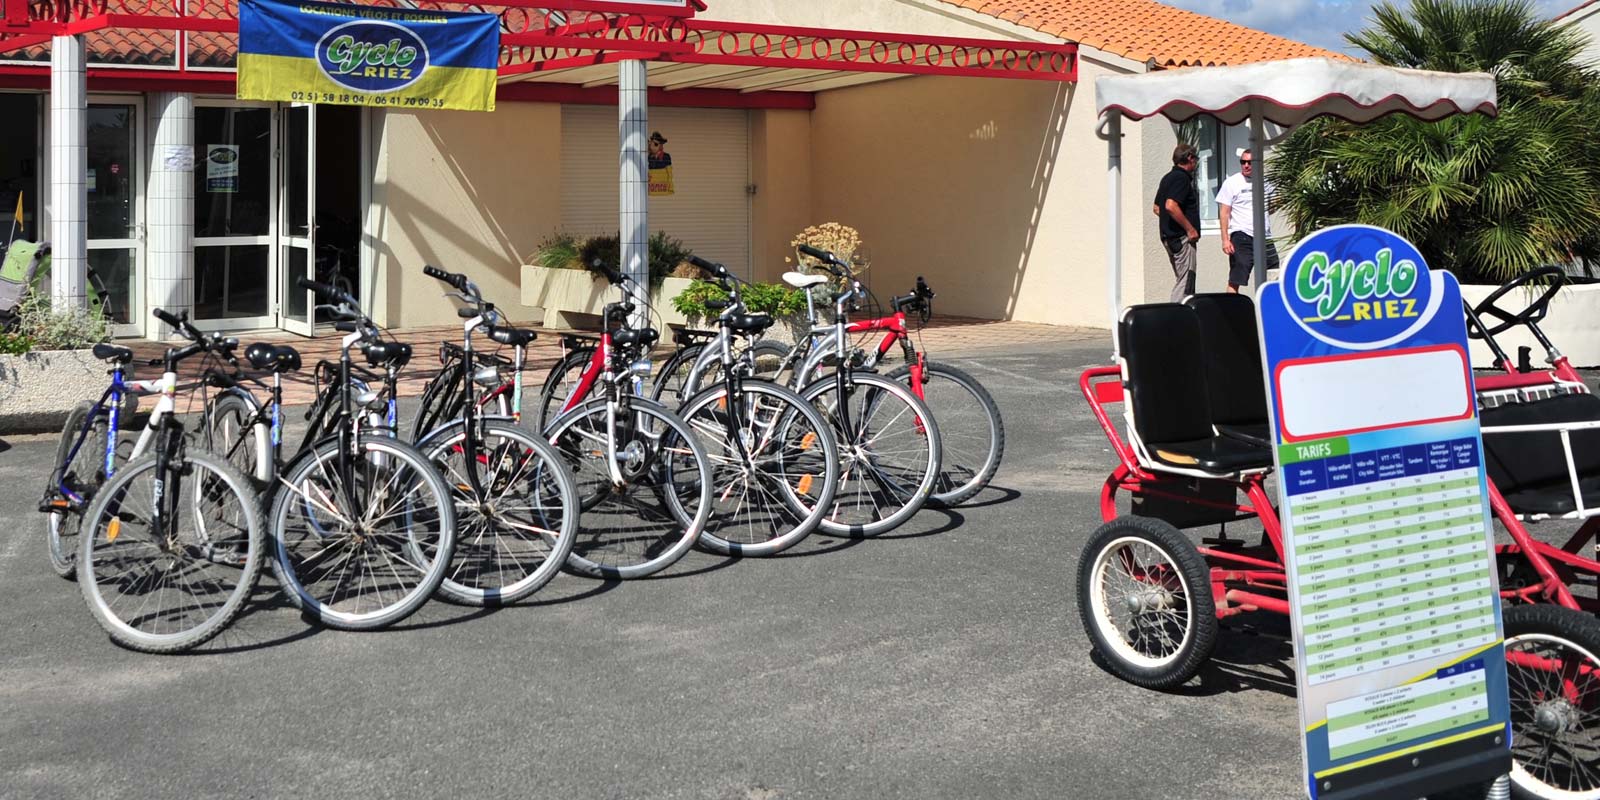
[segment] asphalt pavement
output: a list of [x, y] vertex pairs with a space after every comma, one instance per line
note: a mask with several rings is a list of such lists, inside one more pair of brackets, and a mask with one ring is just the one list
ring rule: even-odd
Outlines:
[[1073, 579], [1083, 543], [1097, 524], [1097, 488], [1115, 461], [1077, 390], [1078, 372], [1106, 357], [1108, 342], [973, 352], [951, 360], [987, 384], [1004, 412], [1009, 451], [992, 488], [967, 508], [922, 512], [910, 524], [877, 540], [811, 538], [779, 558], [737, 561], [695, 552], [658, 578], [618, 585], [564, 574], [521, 606], [487, 611], [434, 602], [393, 630], [363, 635], [317, 630], [281, 602], [268, 569], [253, 604], [227, 632], [196, 654], [155, 658], [112, 646], [88, 614], [76, 585], [54, 577], [44, 559], [43, 518], [33, 510], [56, 446], [52, 435], [0, 440], [0, 795], [7, 798], [154, 797], [209, 798], [479, 797], [586, 798], [1292, 798], [1302, 793], [1292, 659], [1282, 619], [1246, 619], [1226, 626], [1213, 663], [1180, 693], [1155, 693], [1123, 683], [1095, 664], [1078, 616]]

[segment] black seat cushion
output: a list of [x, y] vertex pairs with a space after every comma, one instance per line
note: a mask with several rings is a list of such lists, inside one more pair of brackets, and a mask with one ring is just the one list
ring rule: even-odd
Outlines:
[[[1559, 431], [1513, 433], [1484, 433], [1485, 463], [1489, 476], [1514, 510], [1519, 513], [1563, 514], [1575, 510], [1569, 473]], [[1600, 397], [1586, 393], [1561, 395], [1527, 402], [1512, 403], [1482, 410], [1480, 420], [1484, 427], [1582, 422], [1600, 420]], [[1571, 432], [1573, 462], [1587, 507], [1600, 506], [1600, 430], [1581, 430]]]
[[1129, 307], [1124, 313], [1121, 325], [1120, 348], [1128, 373], [1128, 395], [1136, 430], [1150, 455], [1165, 465], [1223, 475], [1272, 466], [1272, 452], [1267, 446], [1236, 437], [1218, 435], [1213, 428], [1199, 316], [1189, 306], [1168, 303]]
[[392, 366], [396, 368], [405, 366], [412, 357], [412, 347], [408, 344], [396, 342], [372, 342], [363, 347], [368, 363], [375, 366]]
[[98, 343], [93, 346], [92, 353], [96, 359], [113, 361], [123, 364], [130, 362], [133, 357], [133, 351], [126, 347], [105, 343]]
[[1209, 438], [1213, 435], [1198, 315], [1185, 305], [1165, 303], [1129, 307], [1124, 313], [1121, 331], [1121, 351], [1127, 367], [1131, 403], [1137, 432], [1148, 446], [1156, 442], [1188, 442]]
[[273, 371], [279, 373], [295, 371], [301, 368], [302, 364], [300, 353], [292, 347], [285, 345], [275, 345], [264, 342], [257, 342], [248, 346], [245, 353], [247, 361], [256, 369]]
[[1216, 427], [1222, 436], [1256, 446], [1268, 448], [1272, 447], [1272, 436], [1269, 423], [1265, 422], [1258, 423], [1238, 424], [1219, 423]]
[[679, 328], [674, 330], [674, 342], [679, 345], [686, 345], [698, 342], [707, 341], [714, 338], [718, 335], [715, 331], [685, 328]]
[[[1563, 515], [1577, 510], [1570, 481], [1539, 488], [1522, 488], [1503, 495], [1508, 504], [1519, 514], [1540, 514]], [[1600, 508], [1600, 477], [1580, 479], [1579, 488], [1586, 509]]]
[[1225, 426], [1259, 426], [1264, 432], [1268, 424], [1268, 407], [1254, 302], [1247, 295], [1222, 293], [1194, 295], [1185, 301], [1199, 319], [1204, 351], [1212, 421], [1221, 429]]
[[1233, 438], [1215, 436], [1204, 439], [1182, 442], [1147, 443], [1147, 447], [1156, 459], [1171, 466], [1200, 469], [1209, 473], [1226, 474], [1244, 470], [1265, 468], [1274, 465], [1270, 449]]
[[612, 337], [613, 342], [619, 346], [628, 346], [637, 345], [646, 347], [656, 342], [659, 338], [659, 332], [652, 328], [640, 328], [638, 329], [626, 329], [617, 331]]
[[490, 329], [489, 336], [493, 341], [510, 346], [525, 347], [537, 338], [537, 333], [532, 330], [520, 329], [507, 326], [498, 326]]
[[722, 323], [734, 331], [746, 333], [751, 333], [763, 331], [772, 326], [774, 320], [771, 315], [764, 313], [754, 313], [756, 314], [736, 315], [722, 319]]

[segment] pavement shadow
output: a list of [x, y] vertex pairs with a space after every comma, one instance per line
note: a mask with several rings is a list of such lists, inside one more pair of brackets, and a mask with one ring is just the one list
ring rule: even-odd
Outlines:
[[[1195, 677], [1183, 685], [1167, 690], [1172, 695], [1206, 697], [1252, 691], [1264, 691], [1291, 698], [1296, 695], [1296, 675], [1287, 621], [1281, 620], [1276, 624], [1268, 622], [1260, 627], [1224, 624], [1211, 658], [1201, 668]], [[1099, 668], [1114, 676], [1104, 656], [1098, 650], [1090, 649], [1090, 660]]]
[[[183, 656], [214, 656], [248, 652], [286, 645], [316, 636], [327, 629], [319, 625], [307, 623], [297, 609], [283, 597], [275, 583], [263, 579], [258, 585], [238, 617], [216, 637], [197, 648], [177, 654]], [[283, 627], [281, 623], [292, 620], [293, 630], [266, 633], [266, 629]]]
[[960, 503], [955, 507], [966, 510], [998, 506], [1021, 499], [1022, 493], [1015, 489], [997, 486], [991, 484], [969, 499]]
[[947, 533], [966, 524], [966, 517], [958, 511], [945, 508], [934, 508], [925, 506], [907, 524], [926, 516], [938, 518], [942, 517], [943, 521], [929, 529], [904, 532], [906, 525], [872, 538], [880, 540], [900, 540], [919, 539]]
[[4, 439], [0, 439], [0, 453], [6, 452], [12, 449], [14, 447], [8, 441]]

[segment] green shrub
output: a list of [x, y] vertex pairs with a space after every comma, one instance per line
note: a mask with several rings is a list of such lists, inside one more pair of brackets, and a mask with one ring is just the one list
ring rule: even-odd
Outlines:
[[14, 333], [0, 333], [0, 355], [23, 355], [33, 350], [33, 342], [27, 335]]
[[[680, 240], [668, 235], [663, 231], [658, 231], [648, 239], [649, 274], [652, 285], [659, 285], [663, 279], [672, 275], [676, 269], [692, 255], [692, 251]], [[592, 270], [601, 275], [593, 266], [596, 261], [617, 270], [621, 270], [621, 255], [620, 236], [609, 235], [589, 238], [578, 247], [578, 261], [583, 268]]]
[[[776, 317], [792, 316], [804, 312], [806, 306], [804, 292], [781, 284], [766, 284], [758, 283], [744, 286], [741, 291], [747, 311], [769, 313]], [[707, 300], [726, 300], [729, 294], [714, 282], [697, 280], [672, 300], [674, 308], [689, 319], [693, 324], [716, 318], [719, 312], [706, 308]]]
[[42, 291], [30, 293], [17, 308], [13, 347], [16, 339], [26, 340], [30, 350], [60, 350], [85, 349], [110, 338], [111, 322], [98, 310], [75, 309], [60, 311], [53, 309], [48, 294]]
[[531, 260], [537, 266], [552, 269], [583, 269], [584, 265], [580, 258], [580, 243], [577, 237], [570, 233], [561, 231], [549, 235], [539, 242]]

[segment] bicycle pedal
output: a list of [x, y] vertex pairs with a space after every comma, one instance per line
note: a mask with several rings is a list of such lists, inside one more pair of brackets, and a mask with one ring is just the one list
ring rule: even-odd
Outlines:
[[58, 511], [68, 511], [72, 510], [71, 503], [64, 498], [56, 498], [47, 500], [41, 502], [37, 510], [42, 513], [50, 513]]

